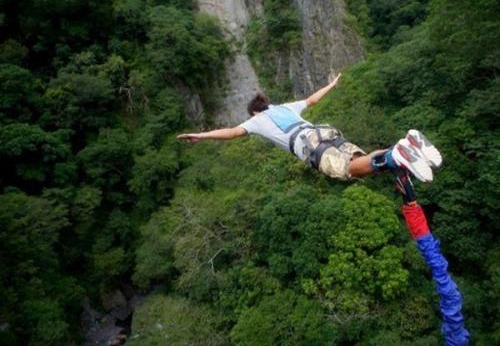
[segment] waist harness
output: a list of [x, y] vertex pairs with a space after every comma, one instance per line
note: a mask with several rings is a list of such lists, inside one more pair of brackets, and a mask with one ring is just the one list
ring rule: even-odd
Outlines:
[[[315, 148], [305, 134], [300, 135], [301, 139], [305, 144], [309, 153], [307, 161], [311, 167], [318, 170], [321, 160], [322, 156], [326, 150], [332, 147], [338, 148], [347, 141], [346, 140], [339, 131], [332, 127], [328, 125], [318, 125], [316, 126], [307, 125], [303, 126], [299, 126], [292, 134], [290, 138], [289, 144], [289, 148], [290, 152], [297, 156], [294, 149], [295, 143], [297, 137], [303, 130], [308, 129], [315, 129], [318, 139], [319, 143]], [[321, 135], [320, 129], [334, 129], [338, 134], [332, 138], [323, 139]]]

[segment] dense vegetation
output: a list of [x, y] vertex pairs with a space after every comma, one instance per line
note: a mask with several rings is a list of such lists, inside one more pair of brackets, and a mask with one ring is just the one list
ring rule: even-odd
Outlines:
[[190, 123], [184, 113], [183, 90], [200, 94], [208, 110], [214, 106], [215, 94], [210, 90], [220, 75], [223, 60], [228, 51], [217, 23], [210, 18], [193, 12], [191, 1], [151, 1], [133, 0], [103, 1], [7, 1], [0, 2], [0, 158], [2, 165], [0, 176], [0, 301], [1, 344], [59, 345], [79, 341], [82, 335], [79, 329], [82, 297], [89, 295], [99, 306], [99, 295], [130, 280], [136, 263], [135, 249], [142, 240], [139, 228], [159, 206], [167, 204], [172, 195], [177, 174], [183, 166], [178, 147], [170, 135]]
[[[355, 183], [343, 183], [326, 179], [283, 152], [254, 137], [230, 143], [202, 143], [192, 147], [177, 144], [172, 134], [192, 125], [185, 114], [183, 97], [186, 90], [200, 94], [207, 110], [214, 108], [213, 84], [221, 83], [222, 62], [228, 51], [216, 22], [193, 11], [192, 2], [171, 0], [59, 1], [5, 1], [0, 2], [0, 157], [3, 165], [0, 174], [0, 344], [61, 345], [81, 342], [79, 323], [82, 297], [89, 295], [97, 306], [101, 295], [129, 281], [150, 294], [134, 315], [130, 345], [162, 344], [167, 337], [170, 345], [323, 345], [346, 344], [379, 345], [436, 345], [441, 342], [438, 300], [427, 269], [399, 219], [400, 200], [386, 175]], [[417, 192], [465, 299], [464, 312], [474, 345], [500, 344], [500, 245], [498, 239], [500, 180], [499, 100], [500, 90], [500, 3], [495, 0], [468, 1], [437, 0], [350, 0], [351, 19], [371, 49], [368, 60], [347, 71], [337, 90], [307, 114], [311, 120], [335, 124], [350, 139], [368, 150], [388, 146], [413, 126], [422, 130], [442, 149], [445, 162], [431, 185], [417, 184]], [[293, 19], [293, 11], [278, 11], [279, 6], [290, 7], [287, 1], [264, 1], [267, 12]], [[265, 24], [278, 32], [296, 32], [295, 24], [276, 22]], [[294, 34], [279, 43], [282, 49], [293, 49]]]
[[365, 44], [369, 51], [378, 50], [386, 50], [392, 46], [403, 42], [407, 40], [406, 33], [410, 33], [412, 28], [421, 23], [425, 19], [428, 12], [428, 6], [429, 0], [348, 0], [346, 3], [350, 13], [349, 17], [354, 18], [349, 24], [354, 26], [365, 39]]

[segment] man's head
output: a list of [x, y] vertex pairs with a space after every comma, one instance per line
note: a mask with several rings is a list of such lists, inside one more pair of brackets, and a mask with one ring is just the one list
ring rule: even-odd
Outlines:
[[268, 97], [261, 93], [258, 93], [248, 104], [247, 109], [250, 116], [254, 116], [254, 115], [263, 111], [267, 109], [270, 103], [270, 101]]

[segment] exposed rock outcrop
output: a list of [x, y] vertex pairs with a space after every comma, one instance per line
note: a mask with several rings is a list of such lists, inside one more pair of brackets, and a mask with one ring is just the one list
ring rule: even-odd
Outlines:
[[340, 71], [343, 67], [355, 64], [363, 59], [363, 48], [360, 40], [356, 33], [347, 24], [347, 10], [344, 0], [294, 0], [295, 4], [299, 10], [302, 27], [302, 49], [296, 52], [292, 52], [290, 60], [289, 76], [293, 83], [294, 94], [298, 97], [305, 96], [327, 83], [328, 74]]
[[82, 327], [85, 332], [86, 336], [83, 346], [100, 346], [121, 345], [125, 342], [130, 331], [130, 327], [133, 311], [143, 298], [136, 294], [132, 287], [127, 285], [123, 285], [122, 289], [103, 294], [101, 298], [103, 307], [106, 312], [99, 312], [91, 306], [91, 302], [89, 298], [85, 298], [82, 303], [83, 311], [81, 317]]
[[[298, 8], [302, 29], [302, 44], [300, 48], [289, 53], [277, 54], [277, 61], [271, 62], [281, 67], [277, 69], [277, 80], [288, 78], [292, 81], [294, 97], [300, 98], [308, 95], [327, 83], [329, 74], [338, 72], [345, 66], [352, 65], [363, 59], [363, 50], [361, 42], [355, 32], [347, 24], [347, 13], [345, 0], [294, 0], [294, 5]], [[245, 51], [245, 35], [251, 16], [260, 14], [263, 9], [262, 0], [198, 0], [199, 9], [218, 18], [221, 22], [229, 39], [233, 39], [233, 57], [226, 62], [227, 88], [224, 94], [223, 104], [215, 118], [215, 122], [220, 125], [235, 125], [246, 119], [246, 105], [248, 101], [260, 88], [258, 79]]]
[[[226, 37], [233, 42], [232, 47], [233, 54], [231, 58], [227, 60], [225, 65], [226, 71], [227, 86], [225, 86], [224, 94], [221, 108], [215, 117], [215, 122], [220, 125], [227, 125], [229, 126], [241, 123], [248, 118], [246, 111], [246, 106], [249, 99], [260, 89], [257, 77], [248, 57], [244, 50], [244, 37], [250, 18], [250, 12], [244, 0], [199, 0], [198, 4], [200, 11], [210, 14], [218, 18], [225, 29]], [[261, 1], [252, 1], [254, 10], [260, 7]]]

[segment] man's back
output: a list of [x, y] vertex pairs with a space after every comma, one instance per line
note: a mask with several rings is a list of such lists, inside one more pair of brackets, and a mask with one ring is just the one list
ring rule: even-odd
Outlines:
[[[257, 134], [267, 139], [282, 149], [289, 152], [289, 146], [290, 138], [294, 131], [293, 130], [303, 125], [313, 125], [301, 117], [301, 113], [308, 106], [304, 100], [295, 102], [282, 104], [277, 106], [269, 105], [268, 109], [255, 115], [240, 125], [240, 127], [244, 128], [248, 134]], [[296, 144], [302, 145], [300, 142]]]

